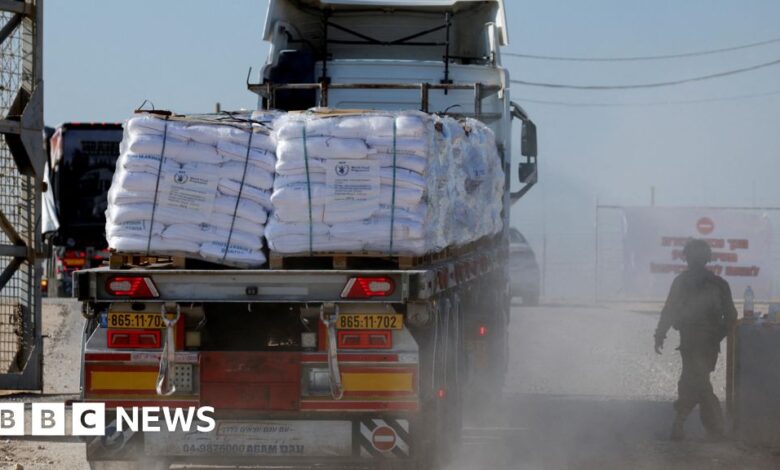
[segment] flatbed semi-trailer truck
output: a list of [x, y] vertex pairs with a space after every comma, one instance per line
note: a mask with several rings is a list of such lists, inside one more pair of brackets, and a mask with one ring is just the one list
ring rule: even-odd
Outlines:
[[[87, 441], [87, 457], [92, 468], [168, 468], [170, 464], [359, 466], [393, 469], [433, 468], [447, 459], [459, 442], [464, 403], [490, 399], [500, 394], [507, 362], [510, 297], [508, 270], [510, 208], [536, 181], [536, 138], [534, 125], [520, 106], [510, 101], [508, 72], [501, 65], [499, 47], [508, 43], [503, 1], [430, 0], [424, 1], [271, 0], [264, 35], [272, 46], [260, 82], [248, 86], [259, 95], [259, 108], [292, 111], [321, 106], [338, 109], [417, 110], [479, 119], [495, 132], [506, 180], [502, 231], [469, 244], [419, 257], [384, 256], [368, 253], [340, 254], [297, 258], [295, 265], [253, 269], [133, 264], [133, 257], [75, 273], [74, 289], [87, 319], [83, 335], [82, 400], [107, 404], [107, 434]], [[116, 408], [133, 406], [214, 407], [215, 430], [208, 432], [143, 432], [117, 428]], [[511, 148], [513, 118], [522, 124], [522, 163], [514, 170]], [[510, 193], [512, 171], [518, 171], [522, 188]], [[170, 332], [176, 354], [163, 352]]]

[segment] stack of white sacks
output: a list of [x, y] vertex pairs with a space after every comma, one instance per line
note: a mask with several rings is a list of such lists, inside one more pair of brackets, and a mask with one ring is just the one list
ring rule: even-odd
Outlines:
[[265, 263], [266, 259], [262, 251], [264, 230], [271, 207], [271, 193], [274, 177], [276, 143], [269, 125], [258, 121], [270, 121], [274, 115], [253, 116], [253, 121], [220, 117], [163, 118], [152, 114], [139, 114], [127, 121], [119, 158], [108, 198], [106, 233], [110, 248], [120, 252], [143, 253], [167, 255], [178, 254], [239, 267], [257, 267]]
[[274, 122], [277, 139], [276, 175], [271, 196], [273, 212], [265, 230], [270, 250], [282, 253], [300, 253], [324, 251], [364, 251], [417, 255], [467, 243], [500, 231], [502, 227], [501, 209], [504, 190], [504, 176], [492, 131], [476, 120], [458, 120], [415, 112], [390, 113], [376, 112], [328, 114], [327, 113], [286, 114]]

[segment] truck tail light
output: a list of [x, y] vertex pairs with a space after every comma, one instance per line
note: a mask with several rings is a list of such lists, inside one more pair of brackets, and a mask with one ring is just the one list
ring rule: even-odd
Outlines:
[[105, 284], [106, 291], [111, 295], [119, 297], [146, 298], [154, 298], [159, 297], [159, 293], [151, 278], [139, 276], [135, 277], [127, 276], [116, 276], [108, 279]]
[[368, 330], [364, 331], [356, 330], [347, 330], [345, 331], [339, 331], [337, 337], [337, 344], [339, 349], [391, 349], [393, 345], [392, 337], [392, 331], [388, 330]]
[[118, 329], [116, 330], [108, 330], [108, 348], [137, 349], [157, 349], [161, 347], [161, 334], [162, 330], [140, 330]]
[[343, 290], [341, 294], [341, 298], [352, 299], [363, 299], [375, 297], [387, 297], [393, 294], [395, 287], [394, 281], [388, 277], [385, 276], [381, 277], [360, 277], [350, 278]]

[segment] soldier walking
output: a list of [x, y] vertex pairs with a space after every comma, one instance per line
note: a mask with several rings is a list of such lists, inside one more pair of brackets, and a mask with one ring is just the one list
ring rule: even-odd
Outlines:
[[686, 243], [683, 252], [689, 268], [674, 279], [655, 332], [655, 352], [660, 355], [668, 330], [673, 327], [680, 332], [680, 344], [679, 349], [682, 359], [682, 371], [678, 384], [678, 398], [674, 404], [676, 414], [671, 433], [671, 440], [684, 440], [684, 421], [698, 404], [701, 421], [710, 438], [719, 439], [724, 436], [723, 416], [719, 400], [713, 392], [710, 376], [716, 365], [721, 342], [734, 325], [737, 315], [729, 285], [724, 279], [708, 270], [705, 265], [711, 260], [712, 253], [708, 244], [702, 240], [693, 239]]

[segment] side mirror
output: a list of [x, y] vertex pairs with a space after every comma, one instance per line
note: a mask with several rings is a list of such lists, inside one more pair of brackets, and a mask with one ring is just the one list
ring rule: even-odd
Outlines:
[[535, 124], [529, 119], [523, 121], [522, 127], [521, 144], [521, 155], [528, 157], [537, 157], [537, 133]]
[[533, 184], [538, 181], [537, 166], [535, 161], [531, 162], [523, 162], [518, 165], [518, 177], [520, 182], [524, 184]]
[[536, 126], [521, 106], [511, 101], [510, 106], [511, 115], [513, 119], [517, 119], [522, 122], [521, 145], [520, 154], [525, 157], [525, 162], [521, 162], [518, 167], [518, 176], [519, 180], [524, 186], [519, 190], [510, 194], [510, 202], [513, 204], [525, 195], [538, 181], [537, 154], [537, 137]]

